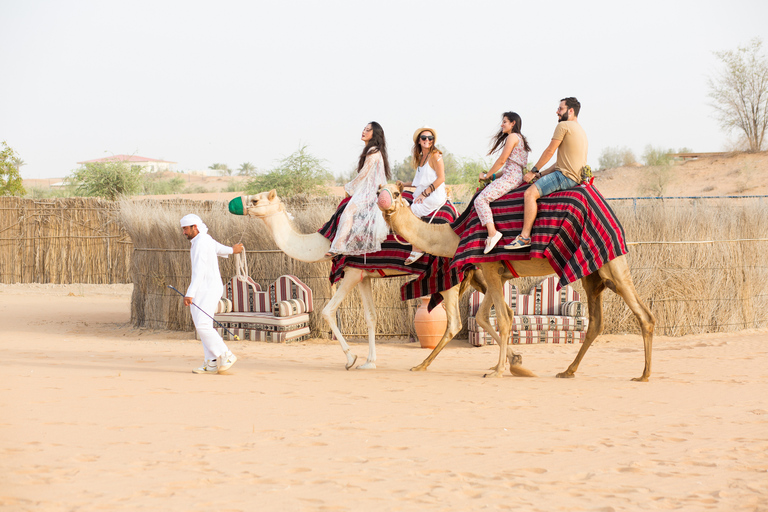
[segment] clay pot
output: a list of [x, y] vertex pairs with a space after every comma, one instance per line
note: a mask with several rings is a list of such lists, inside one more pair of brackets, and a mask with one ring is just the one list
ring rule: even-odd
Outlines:
[[447, 324], [447, 316], [443, 302], [430, 312], [428, 312], [429, 297], [422, 297], [422, 303], [417, 310], [414, 317], [414, 327], [418, 338], [422, 348], [434, 349], [442, 337], [445, 332]]

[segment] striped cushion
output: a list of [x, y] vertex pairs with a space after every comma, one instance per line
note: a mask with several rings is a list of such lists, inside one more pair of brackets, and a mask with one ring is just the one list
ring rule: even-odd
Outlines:
[[582, 317], [587, 315], [587, 309], [586, 305], [578, 301], [570, 301], [562, 304], [560, 308], [560, 314], [564, 316], [573, 317]]
[[256, 330], [275, 331], [287, 331], [299, 329], [309, 324], [309, 313], [304, 313], [288, 317], [275, 317], [271, 312], [267, 313], [242, 313], [235, 312], [231, 313], [218, 314], [214, 316], [215, 320], [220, 323], [225, 327], [232, 329], [236, 328]]
[[241, 341], [257, 341], [277, 343], [283, 343], [295, 341], [301, 341], [310, 337], [310, 328], [307, 326], [291, 331], [270, 331], [246, 329], [230, 329], [228, 333], [221, 328], [217, 329], [222, 338], [228, 341], [234, 340], [232, 334], [237, 335]]
[[[586, 331], [589, 323], [588, 317], [573, 317], [554, 315], [525, 315], [523, 316], [514, 316], [512, 322], [511, 331], [544, 331], [551, 330], [574, 331]], [[478, 324], [475, 317], [468, 317], [467, 324], [469, 330], [480, 332], [484, 330]], [[493, 328], [497, 330], [497, 318], [493, 317], [488, 319]]]
[[[583, 343], [587, 333], [583, 331], [520, 331], [511, 333], [511, 344], [530, 344], [545, 343], [560, 344]], [[479, 332], [469, 331], [469, 342], [475, 346], [480, 346], [494, 344], [496, 343], [490, 334], [486, 332]]]
[[216, 308], [215, 314], [222, 313], [228, 313], [232, 311], [232, 301], [226, 298], [221, 298], [218, 303]]
[[303, 302], [306, 307], [306, 312], [313, 312], [313, 301], [312, 290], [305, 284], [296, 277], [292, 275], [284, 275], [279, 278], [269, 287], [270, 299], [272, 305], [286, 300], [297, 299]]
[[567, 302], [579, 301], [579, 294], [569, 286], [565, 286], [557, 292], [558, 281], [557, 277], [553, 276], [544, 280], [533, 288], [529, 294], [519, 296], [519, 304], [516, 304], [515, 313], [519, 315], [561, 315], [560, 311], [561, 305]]
[[273, 313], [276, 317], [284, 317], [291, 316], [307, 312], [305, 303], [301, 300], [297, 299], [291, 299], [289, 300], [285, 300], [274, 304]]
[[268, 294], [261, 291], [260, 285], [247, 276], [235, 276], [226, 284], [225, 295], [232, 303], [232, 311], [237, 312], [271, 312], [272, 306], [268, 299]]

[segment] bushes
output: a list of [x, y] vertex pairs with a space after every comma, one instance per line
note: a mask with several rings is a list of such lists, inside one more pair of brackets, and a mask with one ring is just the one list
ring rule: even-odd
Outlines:
[[627, 147], [616, 147], [609, 147], [604, 149], [598, 161], [600, 170], [632, 165], [637, 162], [633, 151]]
[[302, 193], [312, 195], [327, 195], [329, 192], [325, 185], [333, 180], [332, 173], [324, 166], [325, 161], [310, 154], [305, 145], [290, 155], [281, 160], [277, 166], [266, 174], [257, 176], [248, 181], [246, 188], [247, 193], [252, 194], [275, 189], [280, 196], [291, 196]]

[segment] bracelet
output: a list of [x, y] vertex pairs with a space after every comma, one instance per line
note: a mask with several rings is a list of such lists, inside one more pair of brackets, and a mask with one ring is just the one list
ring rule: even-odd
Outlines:
[[491, 177], [492, 180], [495, 180], [496, 179], [496, 175], [494, 172]]

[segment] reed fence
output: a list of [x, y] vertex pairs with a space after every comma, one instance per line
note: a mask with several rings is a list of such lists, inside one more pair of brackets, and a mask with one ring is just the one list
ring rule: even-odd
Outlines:
[[[329, 337], [329, 331], [319, 312], [335, 291], [328, 281], [330, 263], [303, 263], [287, 258], [277, 247], [261, 220], [230, 215], [224, 202], [181, 200], [152, 200], [111, 202], [82, 198], [43, 201], [0, 197], [0, 281], [7, 283], [134, 283], [130, 317], [135, 327], [180, 330], [192, 330], [191, 316], [176, 293], [166, 287], [170, 284], [183, 291], [188, 286], [190, 275], [189, 242], [182, 236], [178, 220], [191, 211], [203, 217], [213, 237], [225, 244], [245, 243], [250, 274], [264, 289], [282, 274], [294, 274], [313, 289], [315, 304], [311, 320], [312, 336]], [[673, 335], [731, 331], [768, 326], [768, 266], [766, 262], [768, 205], [762, 198], [719, 199], [689, 198], [639, 201], [629, 198], [609, 201], [625, 229], [631, 250], [627, 256], [636, 288], [657, 318], [657, 334]], [[407, 278], [374, 279], [374, 298], [378, 312], [377, 335], [382, 338], [406, 338], [413, 335], [413, 316], [419, 301], [401, 302], [398, 289]], [[286, 202], [298, 232], [314, 233], [333, 213], [338, 199], [298, 197]], [[604, 295], [605, 333], [638, 333], [636, 321], [621, 299], [607, 290]], [[367, 335], [359, 294], [353, 291], [336, 314], [342, 332], [354, 339]], [[234, 272], [232, 259], [220, 259], [221, 273], [226, 281]], [[516, 282], [523, 293], [540, 279], [530, 277]], [[469, 297], [462, 297], [462, 317], [466, 318]], [[583, 293], [579, 282], [572, 286]]]

